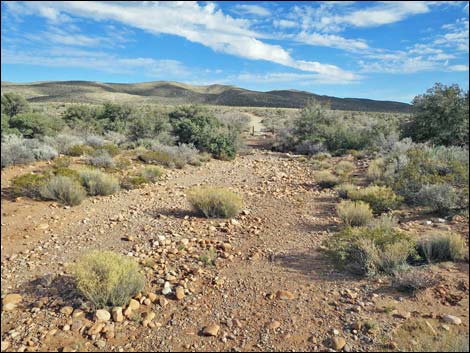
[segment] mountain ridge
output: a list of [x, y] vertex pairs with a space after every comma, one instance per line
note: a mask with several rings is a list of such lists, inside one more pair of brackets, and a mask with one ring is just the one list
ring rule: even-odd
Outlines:
[[120, 83], [68, 80], [70, 81], [44, 81], [25, 83], [18, 83], [1, 81], [1, 93], [12, 92], [21, 94], [32, 102], [63, 102], [86, 103], [100, 103], [117, 100], [128, 103], [191, 104], [189, 103], [234, 106], [288, 108], [302, 108], [311, 99], [315, 99], [324, 104], [329, 104], [331, 109], [338, 110], [386, 112], [393, 112], [406, 113], [410, 111], [410, 105], [402, 102], [376, 100], [361, 98], [342, 98], [324, 95], [318, 95], [310, 92], [293, 89], [272, 90], [263, 92], [246, 89], [231, 85], [214, 84], [208, 85], [193, 85], [172, 81], [155, 81], [136, 83]]

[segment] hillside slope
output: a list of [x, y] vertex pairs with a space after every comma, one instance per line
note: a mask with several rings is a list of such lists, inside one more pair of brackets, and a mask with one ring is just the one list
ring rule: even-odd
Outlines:
[[272, 107], [301, 108], [311, 99], [315, 99], [323, 103], [328, 103], [332, 109], [341, 110], [386, 112], [409, 112], [410, 105], [400, 102], [384, 101], [356, 98], [341, 98], [317, 95], [309, 92], [293, 90], [276, 90], [265, 92], [261, 92], [244, 89], [235, 86], [221, 85], [196, 86], [175, 82], [161, 81], [131, 84], [105, 83], [86, 81], [53, 81], [49, 82], [21, 83], [1, 82], [1, 92], [15, 92], [25, 96], [30, 102], [65, 102], [88, 103], [101, 103], [105, 101], [118, 101], [132, 103], [145, 103], [180, 104], [196, 103], [235, 106]]

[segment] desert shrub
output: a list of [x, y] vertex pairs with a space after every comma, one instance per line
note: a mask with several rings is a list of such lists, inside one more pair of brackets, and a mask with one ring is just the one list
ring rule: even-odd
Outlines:
[[145, 163], [150, 164], [158, 164], [172, 168], [176, 167], [177, 165], [181, 167], [185, 166], [185, 161], [177, 157], [172, 155], [169, 151], [158, 150], [160, 151], [147, 151], [143, 153], [139, 154], [138, 158]]
[[81, 156], [86, 154], [90, 154], [94, 152], [94, 151], [93, 147], [86, 145], [82, 144], [80, 145], [74, 145], [70, 146], [66, 153], [67, 155], [72, 156]]
[[1, 99], [1, 112], [6, 115], [10, 117], [23, 113], [28, 113], [31, 109], [29, 104], [24, 97], [12, 92], [2, 94]]
[[417, 198], [419, 204], [427, 207], [434, 211], [441, 213], [446, 213], [451, 210], [460, 208], [459, 200], [459, 196], [455, 190], [451, 185], [445, 184], [436, 184], [432, 185], [424, 185], [418, 193]]
[[66, 156], [62, 156], [55, 159], [54, 158], [53, 167], [56, 168], [67, 168], [71, 165], [72, 161], [72, 160], [70, 157]]
[[113, 157], [117, 155], [121, 152], [119, 147], [117, 145], [109, 143], [105, 143], [100, 146], [96, 147], [96, 151], [106, 151], [109, 155]]
[[50, 136], [54, 135], [63, 128], [63, 122], [58, 118], [51, 116], [46, 115], [39, 113], [21, 113], [16, 115], [9, 120], [10, 127], [16, 129], [25, 137], [31, 138], [43, 136]]
[[49, 145], [55, 148], [59, 153], [64, 154], [68, 154], [69, 149], [73, 146], [78, 145], [84, 145], [84, 140], [77, 136], [66, 133], [61, 133], [55, 136], [47, 136], [43, 137], [43, 141]]
[[370, 186], [363, 189], [355, 190], [351, 191], [348, 195], [351, 200], [358, 201], [363, 201], [369, 204], [375, 213], [380, 214], [394, 209], [400, 205], [402, 201], [402, 198], [396, 195], [391, 188], [384, 186]]
[[193, 146], [184, 144], [177, 146], [169, 146], [158, 144], [152, 145], [152, 151], [148, 151], [141, 154], [137, 157], [145, 163], [154, 164], [159, 164], [171, 168], [183, 168], [187, 164], [196, 165], [200, 165], [201, 163], [198, 152]]
[[117, 145], [118, 146], [122, 144], [127, 141], [127, 137], [123, 134], [113, 131], [106, 131], [104, 135], [105, 140], [109, 141], [113, 144]]
[[119, 170], [125, 170], [129, 168], [130, 168], [132, 163], [131, 158], [123, 156], [119, 156], [114, 160], [115, 164], [115, 168]]
[[353, 171], [355, 167], [353, 163], [348, 161], [340, 161], [335, 167], [335, 171], [337, 175], [343, 176], [348, 174]]
[[98, 119], [99, 110], [95, 107], [88, 105], [79, 105], [75, 104], [67, 107], [62, 116], [62, 117], [66, 124], [72, 128], [76, 128], [81, 131], [90, 132], [98, 132], [102, 131], [102, 127], [99, 122]]
[[382, 214], [381, 216], [373, 219], [367, 225], [371, 228], [379, 228], [386, 231], [391, 231], [395, 228], [397, 227], [398, 223], [397, 219], [392, 215], [390, 214]]
[[119, 190], [119, 183], [117, 179], [113, 176], [102, 172], [98, 170], [89, 169], [80, 171], [80, 175], [82, 184], [86, 189], [88, 194], [93, 196], [98, 195], [111, 195]]
[[75, 170], [71, 169], [67, 167], [60, 167], [58, 168], [53, 168], [53, 174], [57, 176], [63, 176], [68, 177], [73, 180], [79, 182], [81, 181], [80, 174]]
[[123, 104], [108, 103], [103, 104], [101, 111], [97, 114], [97, 119], [105, 131], [113, 131], [121, 133], [125, 133], [129, 121], [133, 111], [131, 107], [127, 105]]
[[12, 135], [6, 135], [1, 144], [1, 162], [2, 168], [11, 165], [27, 164], [35, 161], [36, 160], [47, 160], [55, 158], [57, 155], [57, 151], [53, 148], [42, 142], [35, 139], [25, 139], [20, 136]]
[[337, 215], [341, 218], [342, 222], [349, 226], [363, 226], [367, 224], [373, 217], [372, 211], [369, 205], [365, 203], [360, 201], [356, 202], [352, 201], [342, 201], [337, 207]]
[[315, 174], [315, 180], [319, 185], [322, 188], [329, 188], [333, 187], [338, 184], [339, 184], [340, 180], [339, 178], [328, 171], [321, 171]]
[[85, 136], [85, 144], [86, 144], [96, 149], [100, 148], [101, 147], [105, 144], [103, 137], [97, 135], [91, 134], [89, 134]]
[[427, 261], [430, 262], [455, 261], [463, 259], [467, 248], [464, 240], [460, 235], [452, 233], [446, 233], [442, 234], [434, 234], [424, 237], [418, 241], [417, 248], [418, 254]]
[[40, 190], [40, 194], [43, 199], [51, 200], [55, 200], [67, 205], [71, 205], [72, 206], [80, 204], [86, 196], [86, 193], [82, 186], [77, 181], [72, 178], [65, 176], [54, 176], [41, 186]]
[[411, 137], [414, 141], [423, 142], [429, 141], [434, 144], [441, 145], [468, 145], [469, 141], [469, 96], [468, 89], [466, 92], [457, 85], [448, 86], [438, 83], [437, 83], [425, 93], [415, 97], [412, 103], [412, 120], [403, 128], [403, 136], [407, 137]]
[[384, 229], [380, 227], [367, 226], [363, 227], [347, 227], [340, 232], [335, 234], [324, 241], [324, 245], [328, 254], [335, 264], [352, 272], [369, 276], [381, 273], [390, 274], [394, 274], [404, 270], [407, 266], [407, 260], [414, 255], [414, 243], [410, 236], [395, 229]]
[[100, 251], [96, 250], [82, 256], [77, 262], [73, 269], [74, 275], [76, 282], [77, 288], [84, 297], [93, 303], [96, 308], [102, 308], [108, 306], [125, 306], [129, 303], [130, 299], [141, 291], [145, 284], [145, 278], [139, 271], [139, 264], [132, 258], [108, 251]]
[[236, 128], [222, 124], [214, 115], [204, 108], [193, 105], [180, 107], [169, 113], [170, 122], [173, 128], [173, 134], [177, 137], [179, 144], [193, 144], [198, 150], [211, 153], [214, 157], [224, 159], [233, 159], [236, 155], [239, 145], [238, 137], [239, 133]]
[[128, 133], [129, 137], [132, 141], [136, 141], [140, 139], [153, 139], [167, 132], [171, 127], [169, 120], [168, 115], [161, 111], [155, 110], [146, 111], [140, 110], [133, 113], [130, 118], [128, 126]]
[[195, 188], [188, 191], [188, 199], [195, 210], [201, 213], [206, 217], [213, 217], [230, 218], [236, 216], [240, 211], [243, 205], [241, 197], [229, 190], [222, 188], [217, 188], [204, 187], [200, 188]]
[[28, 173], [14, 177], [11, 181], [11, 190], [14, 196], [24, 196], [32, 198], [40, 198], [40, 188], [47, 182], [48, 178], [45, 174], [38, 174]]
[[371, 161], [367, 170], [367, 178], [372, 181], [375, 181], [383, 179], [384, 169], [385, 162], [384, 162], [383, 158], [378, 158]]
[[158, 167], [148, 166], [149, 167], [145, 167], [140, 173], [140, 176], [144, 178], [145, 180], [153, 183], [159, 180], [164, 173], [162, 169]]
[[426, 269], [413, 269], [408, 271], [396, 274], [392, 280], [392, 287], [393, 287], [402, 292], [414, 294], [419, 291], [436, 286], [439, 282], [439, 278], [434, 274], [430, 271]]
[[339, 197], [343, 199], [347, 199], [350, 192], [353, 191], [357, 190], [357, 186], [353, 184], [347, 183], [342, 183], [344, 184], [340, 184], [334, 187], [334, 190], [337, 191]]
[[140, 175], [132, 175], [130, 176], [126, 176], [122, 178], [121, 177], [120, 184], [121, 188], [128, 190], [136, 189], [139, 188], [148, 183], [148, 180], [144, 177]]
[[468, 207], [468, 180], [469, 170], [468, 150], [454, 146], [448, 147], [441, 146], [435, 147], [431, 147], [423, 145], [418, 145], [403, 141], [399, 141], [384, 157], [385, 162], [384, 171], [384, 182], [391, 187], [410, 204], [419, 204], [420, 200], [418, 196], [422, 188], [427, 185], [442, 184], [446, 184], [451, 185], [458, 194], [459, 204], [459, 208], [464, 208]]
[[328, 169], [332, 167], [332, 164], [327, 160], [315, 160], [315, 159], [310, 162], [310, 165], [313, 170], [321, 170]]
[[97, 167], [107, 168], [111, 168], [115, 167], [115, 164], [113, 159], [110, 155], [106, 150], [100, 150], [102, 149], [98, 150], [95, 150], [92, 155], [87, 157], [86, 162], [88, 164]]

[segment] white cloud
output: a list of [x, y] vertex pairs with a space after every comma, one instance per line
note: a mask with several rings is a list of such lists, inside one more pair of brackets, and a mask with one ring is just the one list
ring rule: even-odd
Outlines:
[[328, 78], [318, 74], [298, 73], [293, 73], [274, 72], [270, 73], [244, 73], [234, 76], [230, 78], [231, 82], [236, 81], [244, 82], [249, 83], [260, 83], [264, 84], [269, 83], [277, 83], [302, 85], [319, 84], [349, 84], [350, 82], [339, 79], [334, 79]]
[[309, 33], [302, 31], [294, 37], [296, 41], [298, 41], [308, 45], [329, 47], [342, 49], [348, 51], [364, 50], [368, 48], [367, 44], [364, 40], [360, 39], [347, 39], [337, 35], [326, 34], [316, 33]]
[[274, 26], [280, 28], [294, 28], [298, 26], [297, 22], [283, 19], [279, 19], [281, 20], [274, 20], [273, 23]]
[[312, 61], [297, 60], [291, 57], [290, 53], [280, 46], [261, 41], [265, 36], [250, 29], [250, 21], [243, 19], [236, 19], [224, 14], [214, 3], [209, 3], [203, 6], [195, 2], [145, 2], [141, 3], [101, 2], [89, 2], [73, 1], [71, 2], [25, 2], [23, 6], [28, 6], [41, 15], [41, 8], [52, 8], [60, 13], [94, 19], [98, 21], [111, 20], [156, 34], [166, 33], [183, 37], [190, 41], [202, 44], [216, 51], [254, 60], [265, 60], [304, 71], [315, 72], [333, 80], [354, 81], [359, 77], [351, 72], [346, 71], [334, 65], [330, 65]]
[[467, 65], [453, 65], [448, 67], [448, 69], [451, 71], [459, 71], [457, 72], [464, 71], [469, 71], [469, 66]]
[[233, 8], [236, 12], [253, 15], [258, 16], [270, 16], [272, 12], [268, 9], [262, 6], [258, 5], [252, 5], [238, 4], [233, 7]]

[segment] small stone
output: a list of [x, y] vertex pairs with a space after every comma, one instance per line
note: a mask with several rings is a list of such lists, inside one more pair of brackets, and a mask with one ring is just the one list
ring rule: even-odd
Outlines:
[[157, 299], [157, 295], [154, 293], [148, 293], [147, 296], [149, 300], [153, 303]]
[[102, 340], [99, 340], [95, 342], [96, 347], [100, 348], [101, 349], [105, 348], [106, 346], [106, 341]]
[[112, 310], [112, 316], [114, 321], [116, 322], [120, 322], [124, 321], [124, 315], [123, 317], [122, 307], [114, 307]]
[[332, 348], [337, 351], [339, 351], [343, 349], [346, 344], [346, 340], [345, 339], [341, 337], [336, 337], [336, 336], [331, 339]]
[[455, 325], [460, 325], [462, 322], [462, 320], [458, 317], [451, 315], [446, 315], [442, 317], [443, 321], [445, 321], [447, 323]]
[[91, 326], [88, 331], [88, 335], [92, 336], [96, 335], [101, 332], [104, 327], [105, 327], [105, 323], [101, 322], [97, 322]]
[[218, 333], [220, 329], [220, 326], [216, 324], [211, 324], [207, 326], [203, 329], [203, 334], [206, 336], [217, 336]]
[[6, 350], [10, 347], [10, 343], [7, 341], [1, 341], [1, 350], [2, 352]]
[[140, 304], [137, 300], [133, 299], [131, 299], [128, 306], [131, 310], [138, 310], [140, 306]]
[[16, 309], [16, 304], [12, 303], [6, 303], [8, 304], [4, 304], [2, 308], [4, 312], [5, 311], [14, 311], [12, 310]]
[[143, 319], [143, 323], [142, 321], [143, 326], [147, 327], [151, 321], [155, 318], [156, 314], [153, 312], [148, 312], [144, 315]]
[[160, 297], [159, 302], [160, 306], [164, 307], [168, 304], [168, 300], [166, 298], [162, 297]]
[[74, 309], [72, 308], [74, 307], [69, 306], [65, 306], [60, 309], [60, 313], [64, 314], [66, 316], [70, 316], [72, 313]]
[[22, 296], [19, 294], [8, 294], [3, 298], [2, 303], [4, 305], [12, 303], [13, 304], [19, 304], [22, 300]]
[[171, 286], [169, 282], [167, 280], [164, 285], [164, 289], [163, 287], [162, 292], [163, 295], [167, 295], [167, 294], [171, 293]]
[[274, 331], [275, 330], [281, 326], [281, 323], [279, 321], [273, 320], [273, 321], [268, 323], [268, 324], [265, 326], [269, 329]]
[[181, 300], [185, 297], [184, 288], [180, 286], [176, 288], [175, 292], [176, 298], [179, 300]]
[[277, 299], [286, 300], [290, 300], [294, 299], [294, 296], [291, 292], [283, 290], [279, 290], [278, 292], [277, 290], [276, 297]]
[[101, 309], [96, 311], [95, 316], [96, 319], [102, 321], [106, 321], [110, 320], [111, 316], [111, 315], [107, 310]]
[[407, 319], [411, 318], [411, 313], [409, 312], [403, 311], [405, 312], [398, 312], [392, 315], [395, 317], [403, 319]]

